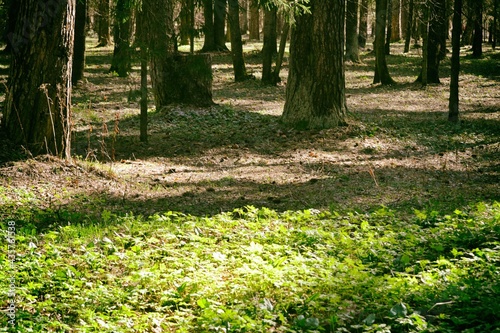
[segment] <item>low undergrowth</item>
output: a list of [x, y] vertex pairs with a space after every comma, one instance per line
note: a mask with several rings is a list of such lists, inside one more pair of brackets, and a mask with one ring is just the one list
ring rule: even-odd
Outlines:
[[[22, 215], [4, 216], [0, 257], [0, 306], [5, 310], [9, 301], [6, 296], [15, 291], [15, 329], [9, 325], [7, 316], [0, 317], [1, 332], [50, 332], [491, 332], [500, 330], [500, 203], [480, 204], [447, 215], [434, 211], [416, 211], [412, 218], [403, 218], [385, 207], [368, 214], [312, 210], [279, 213], [270, 209], [249, 206], [210, 217], [200, 217], [174, 212], [168, 212], [147, 217], [129, 215], [119, 216], [104, 210], [98, 222], [73, 224], [68, 214], [66, 226], [57, 225], [40, 232]], [[10, 265], [7, 249], [15, 250], [15, 266]]]

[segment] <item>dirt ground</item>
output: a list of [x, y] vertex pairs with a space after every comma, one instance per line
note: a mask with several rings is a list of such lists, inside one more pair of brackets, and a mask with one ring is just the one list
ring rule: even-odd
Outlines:
[[419, 72], [420, 56], [418, 48], [403, 56], [400, 44], [395, 44], [388, 60], [391, 74], [399, 84], [387, 87], [372, 85], [373, 57], [368, 51], [362, 53], [363, 64], [346, 64], [347, 103], [349, 110], [349, 126], [319, 131], [298, 131], [284, 127], [279, 120], [284, 105], [286, 84], [286, 65], [282, 74], [283, 82], [275, 87], [264, 86], [259, 82], [260, 66], [259, 45], [247, 43], [245, 47], [247, 68], [257, 79], [239, 83], [233, 83], [229, 54], [213, 54], [213, 95], [216, 105], [205, 109], [175, 104], [157, 112], [150, 102], [149, 127], [149, 143], [139, 142], [139, 69], [135, 67], [129, 78], [120, 78], [108, 72], [112, 49], [88, 46], [86, 80], [74, 88], [73, 103], [73, 161], [64, 161], [48, 156], [27, 158], [3, 139], [0, 148], [0, 185], [3, 195], [14, 198], [26, 190], [42, 200], [42, 209], [75, 211], [85, 218], [98, 215], [104, 210], [124, 214], [129, 212], [146, 215], [173, 210], [195, 215], [209, 215], [247, 205], [264, 206], [281, 211], [309, 208], [364, 212], [373, 210], [383, 205], [406, 214], [418, 209], [449, 211], [480, 201], [500, 200], [500, 54], [487, 51], [484, 60], [473, 60], [465, 56], [462, 62], [461, 89], [461, 125], [447, 123], [449, 75], [449, 57], [442, 62], [442, 84], [424, 87], [414, 82]]

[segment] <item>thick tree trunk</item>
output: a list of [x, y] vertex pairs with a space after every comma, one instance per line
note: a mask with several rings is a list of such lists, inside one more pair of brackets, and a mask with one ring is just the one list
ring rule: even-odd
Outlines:
[[252, 40], [260, 40], [260, 12], [257, 1], [255, 0], [249, 0], [251, 1], [250, 6], [250, 10], [249, 31], [249, 39]]
[[274, 84], [274, 81], [272, 73], [272, 63], [273, 57], [276, 53], [276, 44], [277, 36], [276, 32], [277, 18], [277, 11], [278, 10], [275, 8], [265, 10], [264, 25], [264, 39], [262, 53], [263, 59], [262, 78], [262, 82], [266, 84]]
[[360, 62], [359, 54], [358, 39], [357, 27], [358, 23], [358, 0], [347, 0], [346, 21], [346, 26], [345, 30], [346, 36], [346, 49], [345, 60], [351, 61], [356, 63]]
[[69, 158], [71, 154], [70, 149], [71, 130], [70, 126], [71, 82], [75, 13], [75, 0], [67, 0], [51, 1], [50, 6], [35, 0], [21, 0], [20, 5], [19, 19], [11, 42], [13, 52], [11, 61], [9, 82], [5, 103], [3, 126], [10, 139], [17, 143], [22, 144], [34, 155], [46, 153], [63, 156]]
[[127, 77], [131, 69], [131, 56], [132, 50], [131, 45], [132, 23], [132, 0], [118, 0], [116, 7], [114, 34], [114, 40], [115, 44], [110, 72], [116, 72], [121, 77]]
[[449, 109], [448, 120], [455, 123], [459, 121], [459, 83], [460, 61], [460, 36], [462, 28], [462, 0], [455, 0], [454, 7], [453, 19], [452, 42], [451, 74], [449, 104]]
[[368, 7], [369, 3], [368, 0], [361, 0], [359, 11], [359, 17], [358, 46], [362, 48], [366, 47], [367, 36], [368, 20]]
[[203, 0], [203, 4], [204, 24], [203, 28], [204, 36], [204, 43], [202, 48], [202, 52], [208, 52], [216, 50], [215, 39], [214, 22], [213, 18], [214, 14], [213, 5], [213, 0]]
[[375, 59], [375, 67], [374, 84], [380, 83], [386, 85], [395, 83], [391, 77], [389, 73], [387, 64], [386, 60], [385, 47], [385, 31], [387, 19], [387, 0], [376, 0], [376, 6], [375, 39], [374, 45], [376, 61]]
[[111, 44], [110, 23], [110, 0], [99, 0], [98, 9], [98, 47], [103, 47]]
[[229, 0], [229, 20], [231, 36], [231, 53], [233, 62], [233, 66], [235, 77], [235, 82], [246, 80], [248, 77], [246, 71], [243, 55], [243, 49], [241, 35], [239, 27], [239, 7], [238, 0]]
[[74, 47], [72, 78], [73, 85], [76, 85], [78, 81], [82, 80], [84, 75], [85, 61], [86, 37], [87, 8], [87, 0], [76, 0], [75, 28]]
[[[429, 3], [430, 8], [425, 9], [429, 11], [427, 15], [428, 21], [428, 30], [425, 42], [424, 49], [426, 57], [420, 74], [416, 81], [423, 84], [434, 83], [440, 83], [439, 74], [439, 67], [441, 59], [441, 48], [446, 38], [445, 34], [446, 32], [445, 28], [446, 28], [445, 22], [446, 18], [446, 0], [435, 0]], [[425, 65], [427, 72], [424, 77], [423, 73]]]
[[215, 0], [214, 11], [214, 38], [215, 46], [218, 51], [229, 51], [225, 43], [226, 42], [225, 29], [226, 16], [227, 0]]
[[344, 1], [311, 0], [311, 14], [305, 14], [297, 17], [296, 25], [293, 27], [290, 45], [290, 68], [286, 93], [286, 100], [282, 117], [283, 122], [295, 127], [305, 129], [334, 127], [345, 123], [346, 111], [344, 64], [344, 21], [345, 5]]
[[180, 39], [179, 44], [182, 45], [188, 45], [190, 40], [190, 15], [189, 0], [182, 0], [181, 3], [180, 20], [180, 24], [179, 35]]

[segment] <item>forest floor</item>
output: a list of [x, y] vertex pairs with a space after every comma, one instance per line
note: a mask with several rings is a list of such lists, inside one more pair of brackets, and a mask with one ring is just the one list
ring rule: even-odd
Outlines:
[[[87, 51], [86, 79], [73, 91], [73, 161], [69, 162], [46, 156], [28, 158], [25, 152], [14, 154], [8, 142], [3, 140], [0, 146], [0, 194], [26, 201], [26, 192], [43, 199], [42, 209], [50, 211], [57, 220], [64, 220], [63, 212], [79, 215], [83, 221], [108, 210], [120, 214], [131, 213], [148, 216], [157, 212], [176, 211], [194, 215], [211, 215], [249, 205], [284, 211], [310, 208], [365, 212], [377, 209], [382, 205], [409, 215], [414, 209], [447, 212], [480, 201], [491, 202], [500, 200], [500, 53], [486, 45], [483, 59], [472, 59], [464, 47], [460, 80], [461, 124], [455, 125], [447, 122], [450, 59], [446, 57], [441, 66], [442, 84], [423, 87], [414, 81], [418, 75], [421, 56], [419, 48], [403, 55], [401, 44], [395, 44], [388, 59], [389, 69], [397, 84], [392, 86], [372, 85], [374, 55], [362, 51], [362, 64], [346, 63], [346, 85], [349, 113], [348, 126], [319, 131], [299, 131], [285, 127], [280, 123], [285, 97], [286, 78], [279, 86], [265, 86], [260, 83], [260, 44], [247, 42], [245, 46], [247, 69], [256, 79], [238, 83], [233, 82], [230, 54], [213, 54], [213, 107], [204, 108], [176, 105], [156, 111], [151, 102], [149, 116], [149, 140], [147, 144], [139, 141], [139, 69], [136, 65], [128, 78], [120, 78], [108, 72], [112, 48], [95, 48], [95, 41], [91, 39]], [[1, 76], [6, 79], [6, 60], [2, 59]], [[281, 76], [286, 77], [286, 64]]]

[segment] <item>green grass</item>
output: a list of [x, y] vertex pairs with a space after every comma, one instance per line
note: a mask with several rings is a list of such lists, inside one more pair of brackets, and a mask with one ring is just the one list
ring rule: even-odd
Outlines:
[[[72, 224], [71, 215], [66, 217], [66, 225], [53, 226], [40, 233], [29, 222], [32, 217], [21, 214], [4, 215], [0, 256], [0, 304], [3, 310], [7, 307], [10, 277], [15, 277], [16, 305], [16, 332], [491, 332], [500, 330], [500, 203], [480, 204], [446, 216], [434, 211], [415, 211], [413, 218], [403, 219], [385, 207], [369, 214], [309, 210], [281, 213], [265, 208], [258, 209], [250, 206], [207, 218], [168, 212], [144, 218], [139, 216], [117, 216], [109, 211], [103, 211], [99, 222]], [[7, 256], [8, 225], [15, 227], [15, 272], [11, 269]], [[32, 205], [35, 199], [26, 192], [19, 193], [20, 205]], [[9, 327], [6, 316], [1, 316], [0, 327]]]

